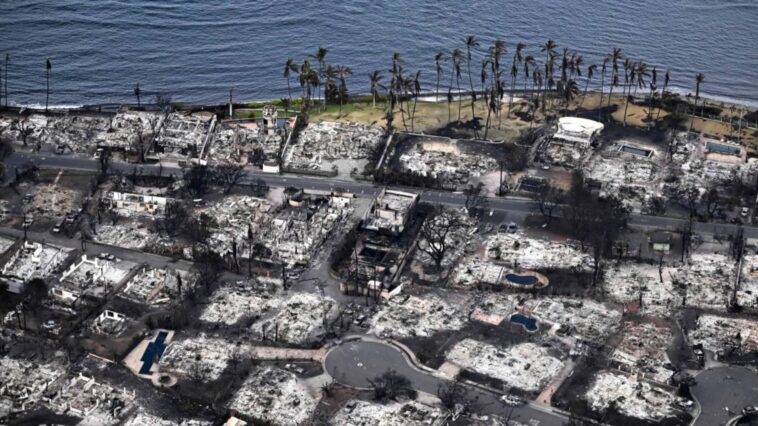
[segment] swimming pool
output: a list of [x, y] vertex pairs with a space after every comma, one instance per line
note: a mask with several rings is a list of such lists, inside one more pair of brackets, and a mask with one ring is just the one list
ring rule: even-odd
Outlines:
[[521, 314], [514, 314], [510, 317], [510, 321], [521, 326], [528, 332], [532, 333], [538, 331], [537, 319], [527, 317]]
[[644, 157], [649, 157], [652, 153], [652, 151], [632, 146], [626, 145], [621, 146], [621, 151], [624, 152]]
[[510, 273], [505, 275], [505, 279], [512, 283], [525, 286], [530, 286], [535, 285], [538, 281], [537, 277], [530, 275], [519, 275]]

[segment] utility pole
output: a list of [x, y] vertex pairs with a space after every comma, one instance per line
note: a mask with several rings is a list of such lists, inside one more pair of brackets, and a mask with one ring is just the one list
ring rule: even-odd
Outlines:
[[232, 119], [233, 117], [233, 94], [234, 88], [230, 88], [229, 93], [229, 118]]

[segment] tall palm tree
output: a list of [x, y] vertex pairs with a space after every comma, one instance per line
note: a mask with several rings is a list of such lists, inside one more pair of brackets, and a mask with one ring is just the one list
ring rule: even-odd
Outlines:
[[318, 86], [320, 83], [319, 77], [317, 71], [312, 68], [310, 63], [306, 58], [300, 67], [299, 78], [300, 85], [303, 91], [304, 107], [307, 107], [310, 103], [312, 92], [312, 88]]
[[[552, 56], [557, 45], [551, 38], [541, 47], [540, 51], [545, 53], [546, 57], [544, 66], [545, 68], [545, 78], [549, 81], [553, 81], [552, 76], [552, 66], [554, 59]], [[542, 106], [543, 112], [545, 109], [545, 103], [547, 96], [547, 89], [548, 85], [547, 84], [544, 86], [545, 90], [543, 96], [543, 102]]]
[[290, 79], [291, 73], [298, 74], [298, 68], [296, 64], [292, 58], [288, 58], [286, 62], [283, 74], [283, 77], [287, 80], [287, 84], [288, 92], [290, 103], [292, 102], [291, 88], [290, 83]]
[[436, 84], [435, 98], [435, 102], [439, 102], [439, 91], [440, 81], [441, 77], [444, 72], [444, 64], [447, 59], [446, 55], [440, 52], [435, 55], [435, 66], [437, 79]]
[[371, 87], [372, 103], [373, 108], [376, 108], [376, 98], [378, 94], [378, 88], [382, 87], [380, 81], [384, 78], [380, 71], [376, 70], [369, 74], [370, 86]]
[[584, 91], [581, 102], [579, 106], [581, 108], [586, 97], [588, 90], [589, 85], [597, 69], [597, 65], [596, 64], [592, 64], [587, 67], [586, 83]]
[[667, 70], [664, 77], [664, 83], [663, 87], [661, 91], [661, 103], [658, 109], [656, 117], [656, 121], [659, 119], [661, 110], [663, 106], [663, 103], [667, 87], [670, 81], [670, 72], [671, 71]]
[[476, 95], [474, 89], [471, 71], [471, 67], [472, 57], [471, 53], [473, 49], [475, 49], [480, 46], [479, 42], [474, 35], [468, 35], [465, 40], [467, 52], [467, 66], [470, 85], [471, 93], [471, 98], [472, 120], [475, 114], [475, 109], [474, 104], [476, 99]]
[[460, 90], [461, 64], [466, 60], [461, 49], [455, 48], [452, 53], [451, 57], [452, 61], [451, 86], [453, 77], [455, 77], [457, 85], [458, 97], [458, 120], [460, 123], [461, 119], [462, 98]]
[[49, 87], [50, 73], [51, 75], [52, 65], [50, 60], [49, 57], [46, 61], [46, 94], [45, 109], [46, 113], [48, 110], [49, 94], [50, 92]]
[[619, 70], [618, 63], [624, 56], [621, 48], [614, 48], [610, 54], [609, 53], [608, 59], [612, 64], [612, 68], [611, 85], [609, 89], [608, 102], [608, 107], [610, 107], [611, 98], [612, 98], [613, 87], [618, 85], [618, 78]]
[[530, 69], [535, 68], [536, 64], [535, 58], [531, 55], [527, 55], [523, 60], [524, 82], [524, 94], [526, 97], [527, 88], [527, 84], [529, 80], [530, 74]]
[[339, 114], [341, 117], [342, 108], [344, 101], [348, 97], [347, 78], [352, 75], [352, 70], [348, 67], [339, 65], [337, 68], [337, 73], [340, 83], [338, 88], [339, 104]]
[[605, 76], [607, 68], [607, 65], [609, 61], [609, 56], [606, 56], [603, 61], [601, 69], [601, 88], [598, 107], [598, 120], [602, 119], [602, 108], [603, 100], [604, 84]]
[[563, 88], [562, 95], [563, 95], [566, 107], [565, 111], [567, 111], [570, 103], [572, 101], [579, 95], [580, 91], [577, 82], [572, 79], [564, 83]]
[[652, 117], [652, 113], [655, 101], [655, 97], [657, 86], [658, 73], [657, 72], [657, 66], [654, 66], [651, 73], [650, 92], [650, 98], [648, 107], [647, 118], [648, 123]]
[[626, 126], [626, 121], [629, 103], [632, 97], [631, 87], [636, 85], [637, 71], [639, 67], [639, 64], [635, 62], [631, 63], [627, 57], [624, 67], [625, 67], [625, 89], [624, 87], [625, 95], [625, 104], [623, 118], [623, 125]]
[[411, 116], [411, 130], [414, 131], [414, 126], [416, 109], [418, 98], [420, 94], [421, 89], [420, 80], [421, 71], [417, 71], [415, 75], [412, 79], [409, 79], [410, 90], [414, 96], [414, 101]]
[[526, 48], [526, 44], [519, 42], [516, 47], [512, 61], [511, 72], [510, 70], [511, 82], [511, 90], [509, 104], [509, 116], [512, 109], [517, 78], [518, 74], [518, 70], [523, 60], [522, 53], [523, 49]]
[[[316, 54], [311, 57], [316, 59], [318, 64], [318, 73], [319, 79], [324, 80], [324, 69], [326, 64], [325, 59], [328, 53], [328, 49], [321, 47], [319, 47]], [[323, 101], [323, 105], [326, 106], [326, 97], [324, 94]], [[318, 93], [320, 96], [321, 91], [320, 87]], [[324, 87], [324, 91], [326, 90]]]
[[699, 98], [701, 85], [705, 78], [704, 74], [698, 73], [695, 78], [696, 86], [695, 100], [692, 113], [691, 114], [691, 118], [689, 127], [688, 134], [690, 133], [693, 125], [694, 120], [694, 116], [697, 106]]
[[[492, 87], [497, 96], [494, 99], [497, 105], [496, 114], [499, 118], [502, 110], [501, 105], [503, 90], [501, 83], [501, 78], [502, 74], [500, 65], [502, 57], [507, 52], [505, 40], [497, 39], [489, 49], [489, 54], [491, 66], [491, 73]], [[492, 102], [493, 98], [489, 101]]]
[[139, 83], [137, 83], [134, 89], [134, 94], [137, 100], [138, 106], [138, 108], [141, 107], [141, 91], [139, 85]]

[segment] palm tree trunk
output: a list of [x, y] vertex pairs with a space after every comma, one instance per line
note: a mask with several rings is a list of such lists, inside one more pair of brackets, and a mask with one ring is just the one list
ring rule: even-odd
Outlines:
[[[468, 74], [470, 83], [471, 93], [471, 103], [472, 117], [472, 121], [474, 120], [475, 114], [474, 98], [475, 98], [473, 82], [471, 72], [471, 61], [469, 58], [468, 63], [467, 61]], [[469, 52], [469, 57], [470, 58], [470, 54]]]
[[416, 131], [413, 129], [415, 129], [414, 125], [415, 119], [416, 108], [418, 97], [418, 93], [415, 94], [411, 117], [411, 131]]
[[45, 112], [49, 111], [48, 110], [49, 92], [49, 71], [47, 71], [46, 76], [46, 95], [45, 108]]
[[604, 85], [604, 81], [605, 71], [602, 72], [601, 81], [601, 89], [599, 98], [598, 111], [598, 120], [602, 120], [602, 107], [603, 99]]
[[[287, 80], [288, 94], [288, 96], [290, 100], [290, 105], [292, 102], [292, 98], [290, 82], [290, 78], [288, 76]], [[139, 102], [139, 97], [138, 99], [138, 104]]]
[[461, 122], [461, 120], [462, 98], [460, 88], [460, 77], [459, 75], [456, 79], [456, 80], [458, 95], [459, 100], [458, 101], [458, 122]]

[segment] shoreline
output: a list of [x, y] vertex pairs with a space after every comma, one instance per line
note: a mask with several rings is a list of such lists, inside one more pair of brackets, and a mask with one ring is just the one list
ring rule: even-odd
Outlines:
[[[701, 95], [700, 101], [715, 106], [723, 104], [726, 109], [733, 105], [739, 109], [744, 109], [748, 112], [758, 109], [758, 101], [745, 101], [717, 95]], [[96, 108], [119, 108], [123, 106], [136, 107], [136, 102], [105, 102], [93, 104], [77, 104], [73, 103], [65, 104], [49, 105], [48, 110], [60, 111], [79, 110], [84, 110]], [[447, 90], [443, 92], [442, 87], [439, 93], [442, 100], [434, 101], [427, 98], [434, 98], [436, 94], [434, 90], [421, 92], [418, 97], [420, 102], [446, 103]], [[39, 103], [19, 104], [10, 102], [8, 107], [0, 106], [0, 111], [17, 109], [44, 110], [44, 104]], [[245, 108], [250, 104], [279, 103], [282, 98], [254, 99], [234, 102], [235, 108]], [[185, 102], [178, 100], [172, 103], [194, 107], [207, 107], [212, 108], [229, 105], [228, 103], [206, 102]], [[684, 99], [690, 91], [670, 86], [667, 91], [677, 95]], [[514, 96], [537, 92], [537, 90], [529, 90], [517, 89], [512, 91], [507, 89], [505, 93], [506, 97], [512, 92]], [[360, 99], [370, 98], [370, 94], [357, 93], [351, 97]], [[600, 94], [600, 90], [590, 88], [587, 92], [587, 96]], [[458, 93], [470, 93], [466, 90], [457, 91], [457, 89], [452, 91], [456, 103]], [[638, 98], [647, 95], [648, 91], [638, 91]], [[617, 92], [621, 88], [614, 88], [614, 98], [620, 97]], [[302, 97], [292, 97], [293, 102], [301, 101]], [[142, 105], [148, 106], [154, 104], [142, 102]], [[603, 95], [607, 96], [608, 90], [603, 90]], [[314, 102], [322, 99], [314, 97]], [[475, 90], [478, 95], [482, 92]], [[351, 103], [350, 99], [345, 103]], [[465, 95], [464, 99], [469, 98]]]

